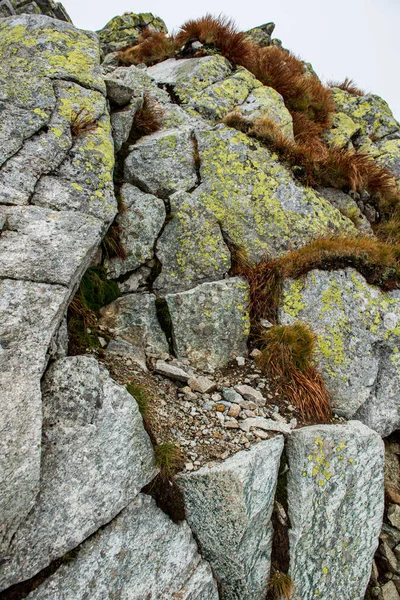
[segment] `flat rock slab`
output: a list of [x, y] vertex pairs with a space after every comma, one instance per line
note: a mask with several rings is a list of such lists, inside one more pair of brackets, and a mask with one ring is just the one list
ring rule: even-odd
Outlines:
[[283, 449], [283, 437], [279, 436], [258, 444], [249, 451], [241, 451], [222, 463], [207, 467], [203, 467], [196, 472], [178, 476], [177, 482], [184, 495], [186, 517], [199, 542], [204, 557], [209, 560], [220, 586], [220, 597], [224, 600], [264, 600], [267, 592], [272, 544], [272, 527], [271, 520], [281, 454]]
[[161, 360], [157, 360], [155, 368], [155, 372], [166, 377], [173, 380], [179, 381], [184, 383], [188, 383], [191, 378], [191, 375], [182, 369], [178, 367]]
[[231, 128], [220, 125], [209, 131], [200, 131], [196, 133], [201, 163], [200, 173], [202, 184], [194, 193], [195, 198], [204, 206], [213, 212], [220, 223], [223, 233], [239, 247], [245, 249], [250, 260], [255, 262], [269, 255], [275, 257], [281, 255], [289, 250], [301, 247], [316, 237], [340, 232], [349, 234], [357, 232], [354, 225], [326, 200], [310, 188], [304, 187], [296, 180], [288, 168], [281, 164], [276, 156], [258, 142]]
[[207, 366], [213, 368], [221, 366], [237, 355], [243, 355], [247, 350], [247, 338], [249, 331], [249, 318], [247, 310], [248, 300], [248, 285], [242, 278], [230, 278], [225, 280], [209, 283], [204, 283], [189, 291], [175, 294], [169, 294], [165, 297], [171, 317], [173, 332], [173, 337], [178, 357], [183, 358], [188, 358], [194, 367], [201, 369]]
[[266, 402], [266, 398], [263, 397], [262, 393], [258, 390], [248, 385], [244, 384], [243, 385], [239, 385], [235, 387], [236, 392], [238, 392], [245, 400], [250, 401], [255, 403], [259, 406], [265, 406]]
[[31, 600], [81, 600], [86, 599], [89, 589], [91, 600], [103, 600], [107, 598], [125, 598], [131, 600], [143, 600], [147, 598], [156, 598], [160, 600], [218, 600], [217, 587], [208, 564], [198, 555], [197, 546], [186, 523], [174, 524], [156, 505], [153, 499], [148, 496], [140, 495], [108, 525], [93, 536], [82, 545], [76, 558], [71, 562], [62, 566], [46, 581], [27, 597]]
[[72, 287], [78, 282], [83, 273], [89, 265], [91, 257], [101, 241], [106, 225], [94, 217], [75, 212], [60, 212], [33, 206], [23, 207], [0, 207], [0, 213], [5, 220], [5, 225], [0, 237], [0, 276], [46, 283], [60, 284]]
[[302, 428], [293, 432], [287, 442], [287, 454], [289, 466], [288, 481], [288, 502], [291, 527], [289, 532], [290, 548], [290, 565], [289, 572], [295, 587], [294, 600], [309, 600], [319, 598], [326, 600], [362, 600], [370, 577], [373, 557], [378, 544], [378, 539], [382, 523], [384, 503], [383, 469], [384, 459], [384, 447], [380, 436], [358, 421], [350, 421], [344, 425], [319, 425]]
[[301, 280], [289, 280], [285, 282], [280, 317], [282, 324], [290, 324], [299, 320], [308, 324], [317, 336], [318, 348], [318, 362], [333, 398], [333, 406], [348, 418], [353, 416], [385, 437], [400, 426], [400, 407], [398, 399], [400, 392], [400, 293], [396, 291], [385, 293], [370, 284], [353, 268], [329, 272], [316, 270], [309, 273]]
[[157, 473], [152, 446], [135, 400], [124, 388], [113, 381], [104, 367], [100, 367], [96, 359], [88, 356], [78, 356], [57, 360], [47, 371], [43, 384], [43, 423], [40, 494], [32, 511], [16, 533], [8, 550], [8, 561], [0, 566], [0, 589], [31, 577], [54, 560], [77, 546], [100, 527], [108, 522], [135, 498], [142, 488], [154, 478]]

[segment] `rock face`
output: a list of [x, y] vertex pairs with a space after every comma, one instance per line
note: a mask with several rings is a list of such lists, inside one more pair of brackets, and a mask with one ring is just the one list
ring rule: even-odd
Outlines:
[[[9, 540], [32, 507], [39, 489], [41, 425], [42, 418], [40, 380], [47, 363], [46, 354], [71, 296], [116, 212], [112, 183], [114, 159], [109, 118], [105, 98], [105, 86], [100, 74], [98, 42], [95, 35], [77, 30], [68, 23], [40, 15], [20, 15], [2, 19], [0, 23], [1, 140], [6, 139], [0, 167], [1, 236], [0, 241], [1, 260], [0, 311], [4, 316], [1, 321], [0, 343], [2, 415], [0, 427], [2, 484], [0, 494], [0, 511], [2, 515], [0, 554], [6, 557]], [[73, 125], [81, 109], [89, 111], [97, 125], [90, 131], [80, 136], [73, 135]], [[9, 123], [16, 134], [10, 135]]]
[[352, 269], [328, 272], [312, 271], [302, 280], [292, 280], [285, 283], [280, 316], [282, 323], [289, 324], [297, 320], [308, 323], [318, 337], [319, 361], [326, 382], [333, 396], [334, 406], [348, 418], [355, 417], [382, 435], [387, 435], [400, 426], [400, 411], [398, 399], [400, 390], [400, 377], [398, 356], [400, 308], [398, 291], [386, 293], [368, 284], [358, 272]]
[[86, 597], [89, 589], [91, 599], [96, 600], [112, 597], [140, 600], [147, 598], [190, 600], [218, 600], [217, 588], [212, 576], [211, 569], [199, 556], [195, 542], [186, 523], [176, 525], [158, 508], [150, 497], [139, 495], [113, 522], [97, 533], [82, 545], [75, 560], [63, 566], [37, 589], [28, 596], [31, 600], [82, 600]]
[[249, 318], [247, 310], [248, 296], [248, 284], [240, 278], [231, 278], [226, 280], [212, 283], [204, 283], [189, 291], [185, 292], [167, 295], [166, 300], [171, 318], [174, 342], [178, 356], [188, 358], [194, 366], [200, 368], [221, 366], [236, 356], [243, 356], [247, 351], [247, 338], [249, 331]]
[[72, 22], [67, 12], [62, 4], [58, 2], [53, 2], [53, 0], [37, 0], [33, 1], [25, 0], [0, 0], [0, 17], [6, 17], [18, 14], [42, 14], [63, 21]]
[[143, 427], [142, 419], [134, 398], [122, 387], [113, 382], [104, 368], [100, 368], [96, 358], [77, 356], [56, 361], [48, 370], [43, 381], [43, 407], [41, 481], [40, 494], [32, 511], [14, 536], [8, 551], [8, 560], [0, 568], [0, 587], [4, 588], [18, 581], [27, 579], [76, 546], [119, 513], [156, 474], [151, 443]]
[[311, 426], [294, 431], [287, 442], [287, 455], [289, 464], [288, 485], [288, 500], [291, 528], [289, 532], [290, 544], [290, 574], [295, 587], [294, 600], [310, 600], [317, 597], [326, 599], [361, 600], [364, 596], [370, 576], [373, 555], [378, 543], [383, 511], [383, 442], [377, 434], [359, 422], [350, 421], [344, 425]]
[[209, 560], [220, 586], [220, 597], [224, 600], [264, 600], [267, 591], [272, 543], [272, 529], [271, 518], [278, 472], [283, 445], [282, 435], [260, 443], [249, 451], [240, 452], [221, 464], [209, 467], [204, 467], [194, 473], [188, 473], [178, 479], [178, 484], [184, 492], [186, 517], [199, 542], [203, 556]]
[[138, 41], [140, 35], [144, 29], [161, 32], [167, 32], [165, 24], [160, 18], [154, 16], [150, 13], [143, 13], [139, 14], [127, 13], [123, 15], [115, 17], [109, 21], [103, 29], [98, 32], [100, 39], [102, 50], [105, 55], [112, 52], [120, 50], [128, 46], [133, 45]]

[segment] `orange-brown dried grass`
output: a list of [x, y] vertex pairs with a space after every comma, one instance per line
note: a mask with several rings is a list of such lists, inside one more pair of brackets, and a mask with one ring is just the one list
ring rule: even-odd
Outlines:
[[71, 132], [74, 137], [78, 137], [83, 135], [89, 132], [96, 130], [98, 126], [96, 119], [87, 109], [81, 108], [79, 111], [72, 113], [70, 122]]
[[117, 258], [121, 260], [126, 260], [127, 256], [126, 250], [121, 240], [121, 236], [122, 230], [120, 226], [114, 223], [109, 229], [101, 244], [102, 249], [106, 258], [108, 259]]
[[118, 57], [120, 65], [124, 66], [135, 65], [143, 63], [150, 66], [167, 59], [173, 57], [177, 50], [177, 46], [175, 38], [164, 33], [159, 32], [155, 32], [145, 29], [140, 36], [137, 44], [119, 52]]
[[316, 337], [309, 327], [301, 323], [296, 323], [292, 325], [275, 325], [264, 333], [262, 339], [262, 351], [257, 361], [260, 367], [265, 374], [273, 379], [281, 392], [290, 402], [298, 407], [305, 418], [315, 421], [324, 422], [331, 416], [330, 395], [320, 374], [316, 369], [314, 363], [314, 357], [316, 346]]
[[160, 130], [163, 124], [164, 112], [160, 105], [153, 100], [146, 92], [145, 92], [142, 104], [135, 114], [133, 125], [133, 128], [138, 137], [140, 137], [154, 133]]
[[365, 95], [365, 92], [359, 88], [357, 86], [352, 79], [346, 77], [343, 82], [339, 82], [331, 81], [327, 83], [330, 88], [338, 88], [351, 94], [355, 96], [361, 96]]

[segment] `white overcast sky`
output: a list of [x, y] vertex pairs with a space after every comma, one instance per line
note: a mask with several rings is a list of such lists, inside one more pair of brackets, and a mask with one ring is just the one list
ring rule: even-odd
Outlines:
[[198, 2], [187, 0], [62, 0], [76, 27], [93, 30], [101, 29], [112, 17], [127, 12], [151, 12], [164, 20], [169, 30], [177, 29], [186, 19], [202, 17], [206, 12], [227, 15], [235, 20], [240, 29], [245, 30], [272, 20], [276, 25], [274, 36], [282, 40], [284, 46], [306, 61], [311, 62], [322, 80], [343, 80], [346, 76], [351, 78], [364, 90], [382, 96], [389, 104], [396, 117], [400, 121], [400, 0], [240, 0], [202, 0]]

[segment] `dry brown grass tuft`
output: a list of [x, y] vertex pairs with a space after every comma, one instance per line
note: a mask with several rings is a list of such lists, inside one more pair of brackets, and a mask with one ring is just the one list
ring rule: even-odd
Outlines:
[[328, 82], [329, 87], [334, 88], [338, 88], [351, 94], [355, 96], [361, 96], [365, 95], [365, 92], [356, 86], [354, 82], [350, 79], [346, 77], [344, 81], [342, 82], [336, 82], [332, 81]]
[[72, 113], [70, 122], [71, 132], [74, 137], [78, 137], [84, 134], [97, 129], [98, 125], [94, 116], [88, 111], [84, 108], [82, 108], [77, 112]]
[[175, 38], [159, 32], [153, 32], [145, 29], [142, 33], [136, 45], [119, 52], [118, 57], [120, 65], [124, 66], [135, 65], [143, 63], [150, 66], [167, 59], [173, 57], [177, 50], [177, 46]]
[[106, 258], [108, 259], [117, 258], [124, 260], [128, 257], [125, 249], [121, 241], [121, 229], [119, 225], [113, 224], [109, 229], [101, 244], [102, 249]]
[[145, 135], [149, 135], [158, 131], [162, 128], [164, 113], [160, 105], [153, 101], [149, 95], [145, 92], [141, 108], [136, 113], [134, 118], [133, 127], [137, 139]]
[[316, 337], [307, 325], [299, 323], [287, 326], [277, 325], [264, 332], [262, 340], [262, 352], [257, 361], [260, 367], [266, 375], [273, 378], [281, 392], [291, 403], [296, 405], [307, 419], [324, 422], [331, 416], [330, 395], [320, 374], [316, 371], [313, 361], [316, 345]]
[[239, 32], [234, 22], [228, 18], [221, 15], [217, 17], [208, 14], [204, 17], [196, 20], [189, 20], [181, 27], [176, 39], [179, 46], [183, 46], [189, 43], [197, 40], [206, 46], [214, 49], [218, 51], [232, 63], [245, 66], [251, 60], [253, 49], [253, 45], [246, 41], [245, 33]]
[[274, 600], [280, 600], [283, 598], [286, 600], [291, 600], [294, 590], [294, 585], [289, 575], [285, 573], [279, 571], [275, 571], [272, 575], [270, 579], [269, 585], [272, 592]]

